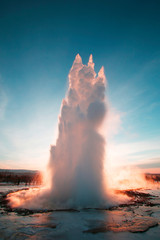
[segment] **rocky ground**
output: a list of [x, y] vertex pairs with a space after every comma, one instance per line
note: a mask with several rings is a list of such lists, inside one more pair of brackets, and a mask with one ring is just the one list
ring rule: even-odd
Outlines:
[[[116, 194], [121, 194], [129, 196], [130, 200], [126, 203], [104, 209], [84, 209], [80, 210], [72, 209], [53, 210], [49, 209], [33, 209], [35, 210], [20, 208], [11, 208], [8, 204], [6, 197], [9, 191], [0, 193], [0, 239], [115, 239], [150, 239], [151, 237], [158, 240], [160, 235], [160, 190], [146, 190], [138, 189], [136, 190], [130, 190], [116, 191]], [[13, 189], [12, 191], [22, 191]], [[27, 192], [28, 188], [25, 189]]]

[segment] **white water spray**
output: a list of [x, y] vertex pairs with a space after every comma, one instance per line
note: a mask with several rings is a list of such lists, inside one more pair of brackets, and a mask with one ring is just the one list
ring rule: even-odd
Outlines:
[[107, 201], [104, 171], [105, 145], [105, 140], [100, 131], [101, 130], [103, 121], [107, 112], [107, 107], [105, 95], [106, 81], [103, 66], [100, 70], [97, 77], [94, 68], [92, 54], [89, 59], [88, 66], [82, 64], [81, 56], [78, 54], [75, 59], [69, 74], [69, 87], [65, 98], [62, 102], [61, 111], [59, 119], [59, 129], [56, 145], [51, 147], [50, 155], [49, 168], [51, 179], [50, 189], [43, 189], [36, 191], [27, 191], [13, 194], [9, 198], [11, 206], [18, 207], [18, 206], [25, 207], [37, 208], [37, 206], [41, 207], [57, 209], [68, 208], [83, 208], [106, 207]]
[[51, 171], [52, 179], [51, 201], [53, 202], [53, 206], [68, 207], [93, 207], [100, 206], [105, 199], [103, 185], [103, 167], [105, 151], [105, 142], [104, 138], [99, 132], [107, 110], [106, 105], [105, 93], [106, 79], [104, 73], [104, 68], [102, 67], [97, 76], [94, 70], [94, 65], [92, 55], [90, 55], [88, 66], [82, 64], [81, 56], [78, 54], [75, 59], [69, 74], [69, 88], [66, 97], [62, 100], [61, 113], [59, 119], [59, 133], [56, 145], [51, 147], [51, 154], [49, 166]]

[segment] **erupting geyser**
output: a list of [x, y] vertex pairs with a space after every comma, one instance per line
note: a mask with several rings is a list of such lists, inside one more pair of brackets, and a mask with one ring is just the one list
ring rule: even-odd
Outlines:
[[56, 145], [51, 147], [51, 153], [49, 166], [51, 171], [52, 179], [52, 188], [51, 197], [53, 202], [53, 206], [78, 207], [93, 207], [100, 206], [106, 198], [104, 193], [103, 178], [103, 168], [105, 148], [105, 142], [104, 138], [99, 131], [107, 111], [106, 104], [105, 94], [106, 80], [103, 66], [100, 70], [97, 77], [94, 69], [94, 65], [92, 55], [90, 55], [88, 66], [83, 65], [80, 55], [78, 54], [75, 59], [72, 67], [69, 73], [69, 88], [66, 97], [62, 100], [61, 113], [59, 119], [59, 131], [58, 138], [56, 142]]
[[42, 189], [42, 191], [33, 193], [32, 192], [16, 194], [12, 195], [9, 200], [12, 206], [31, 207], [38, 207], [34, 205], [39, 203], [39, 207], [60, 208], [76, 208], [99, 207], [106, 206], [107, 199], [104, 172], [105, 140], [100, 131], [107, 111], [107, 107], [105, 95], [106, 80], [103, 66], [100, 70], [97, 77], [94, 68], [92, 54], [89, 59], [88, 66], [83, 65], [80, 55], [78, 54], [75, 59], [69, 74], [69, 88], [66, 96], [62, 102], [61, 111], [59, 119], [59, 129], [57, 141], [55, 146], [51, 146], [49, 166], [51, 186], [49, 190]]

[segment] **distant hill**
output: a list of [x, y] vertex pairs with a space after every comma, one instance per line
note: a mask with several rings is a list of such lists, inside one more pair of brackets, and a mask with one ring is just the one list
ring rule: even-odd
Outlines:
[[33, 170], [17, 169], [0, 169], [0, 183], [5, 183], [19, 185], [19, 184], [32, 185], [30, 184], [38, 185], [42, 184], [42, 176], [41, 172], [37, 170]]
[[154, 182], [160, 182], [160, 174], [147, 173], [145, 174], [146, 180]]
[[13, 173], [11, 172], [16, 173], [32, 173], [41, 172], [37, 170], [33, 170], [19, 169], [0, 169], [0, 172], [8, 172]]

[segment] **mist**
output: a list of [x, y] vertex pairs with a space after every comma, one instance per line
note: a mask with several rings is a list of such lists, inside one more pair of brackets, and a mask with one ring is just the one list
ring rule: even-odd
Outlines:
[[107, 102], [105, 94], [106, 90], [106, 78], [104, 72], [104, 68], [102, 67], [97, 75], [94, 70], [94, 65], [92, 55], [90, 55], [88, 65], [84, 65], [79, 54], [78, 53], [74, 61], [68, 76], [68, 89], [65, 97], [62, 101], [58, 124], [58, 134], [56, 144], [51, 146], [47, 174], [48, 183], [44, 187], [36, 191], [31, 189], [30, 191], [13, 194], [9, 199], [12, 207], [19, 207], [17, 206], [35, 208], [40, 207], [56, 209], [71, 208], [85, 208], [106, 207], [109, 202], [108, 194], [106, 190], [106, 175], [104, 167], [106, 152], [105, 154], [106, 144], [103, 134], [103, 123], [107, 115]]
[[78, 54], [74, 61], [68, 77], [69, 79], [69, 85], [66, 97], [62, 100], [61, 110], [58, 127], [59, 131], [57, 140], [55, 146], [51, 146], [49, 168], [51, 175], [51, 186], [50, 201], [55, 208], [55, 206], [62, 207], [94, 207], [99, 206], [106, 201], [106, 197], [104, 193], [103, 174], [103, 170], [105, 151], [105, 140], [100, 131], [101, 126], [107, 112], [107, 108], [105, 95], [106, 81], [103, 66], [96, 77], [94, 69], [94, 62], [93, 64], [92, 54], [89, 59], [88, 65], [83, 65], [80, 55]]

